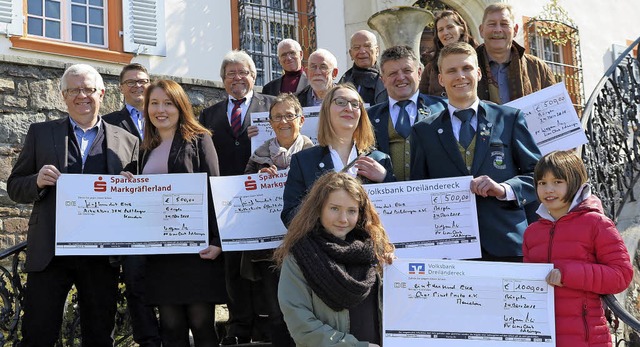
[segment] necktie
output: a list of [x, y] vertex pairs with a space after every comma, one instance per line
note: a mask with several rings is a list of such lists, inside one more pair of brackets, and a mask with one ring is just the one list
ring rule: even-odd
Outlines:
[[236, 137], [237, 138], [240, 132], [242, 123], [241, 120], [242, 109], [240, 108], [241, 104], [245, 102], [246, 98], [243, 98], [239, 100], [234, 100], [232, 99], [234, 106], [231, 113], [231, 127], [235, 138]]
[[132, 113], [136, 126], [141, 138], [143, 138], [144, 134], [144, 119], [141, 114], [136, 108], [132, 108]]
[[403, 100], [396, 103], [400, 108], [399, 114], [396, 122], [395, 129], [402, 137], [406, 139], [410, 135], [411, 127], [409, 115], [405, 107], [410, 104], [412, 100]]
[[476, 112], [472, 109], [466, 109], [460, 110], [454, 112], [455, 116], [462, 121], [459, 136], [459, 143], [466, 149], [470, 144], [475, 134], [475, 130], [473, 128], [471, 124], [471, 119]]

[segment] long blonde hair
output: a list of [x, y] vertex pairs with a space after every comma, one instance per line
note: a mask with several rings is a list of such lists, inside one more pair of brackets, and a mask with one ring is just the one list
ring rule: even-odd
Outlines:
[[393, 253], [394, 247], [389, 240], [388, 236], [381, 223], [379, 216], [359, 180], [345, 173], [330, 171], [322, 176], [316, 181], [303, 201], [299, 211], [290, 223], [287, 233], [281, 246], [275, 250], [273, 259], [280, 267], [284, 258], [295, 244], [313, 230], [320, 224], [320, 216], [325, 203], [332, 192], [342, 189], [348, 193], [350, 197], [357, 201], [359, 206], [358, 220], [355, 226], [364, 230], [370, 235], [374, 245], [374, 251], [379, 265], [386, 263], [385, 254]]
[[353, 91], [358, 96], [360, 115], [359, 121], [353, 135], [354, 142], [359, 153], [369, 150], [375, 145], [375, 137], [372, 125], [370, 121], [362, 99], [358, 92], [352, 84], [338, 84], [328, 91], [322, 103], [319, 116], [318, 133], [318, 143], [322, 146], [328, 146], [337, 135], [331, 124], [331, 105], [336, 91], [342, 89], [348, 89]]

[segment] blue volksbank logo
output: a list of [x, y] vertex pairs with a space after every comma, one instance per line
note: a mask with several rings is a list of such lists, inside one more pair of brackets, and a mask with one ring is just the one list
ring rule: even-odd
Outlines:
[[421, 275], [425, 274], [425, 264], [423, 263], [410, 263], [408, 264], [409, 268], [409, 274], [421, 274]]

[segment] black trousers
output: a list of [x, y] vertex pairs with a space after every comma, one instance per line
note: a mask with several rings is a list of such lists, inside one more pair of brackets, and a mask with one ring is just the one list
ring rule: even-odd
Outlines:
[[24, 301], [24, 313], [22, 323], [22, 334], [23, 338], [21, 346], [41, 346], [46, 347], [53, 346], [58, 338], [62, 322], [64, 306], [69, 291], [74, 283], [77, 291], [81, 322], [81, 330], [82, 346], [93, 347], [109, 347], [113, 346], [112, 334], [114, 329], [119, 268], [111, 265], [107, 256], [56, 256], [43, 271], [28, 273]]
[[245, 338], [250, 338], [252, 334], [254, 319], [254, 306], [252, 292], [251, 293], [252, 282], [244, 278], [240, 274], [240, 264], [242, 255], [241, 251], [224, 252], [225, 279], [228, 296], [228, 301], [227, 305], [229, 313], [229, 318], [227, 336], [233, 336]]
[[161, 347], [161, 339], [159, 331], [159, 324], [153, 306], [146, 305], [144, 299], [144, 282], [146, 257], [138, 255], [124, 256], [122, 266], [125, 285], [125, 293], [127, 300], [127, 306], [131, 319], [134, 341], [141, 347]]

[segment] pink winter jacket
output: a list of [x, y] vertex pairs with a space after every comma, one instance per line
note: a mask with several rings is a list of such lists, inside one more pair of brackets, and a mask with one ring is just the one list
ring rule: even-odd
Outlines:
[[628, 252], [613, 222], [603, 214], [601, 201], [595, 196], [589, 196], [556, 221], [540, 212], [543, 217], [528, 227], [525, 232], [523, 244], [524, 262], [533, 263], [553, 263], [555, 268], [560, 269], [562, 276], [562, 287], [555, 287], [556, 347], [574, 347], [589, 346], [608, 347], [612, 345], [611, 338], [605, 317], [600, 295], [605, 294], [616, 294], [626, 289], [632, 280], [633, 271]]

